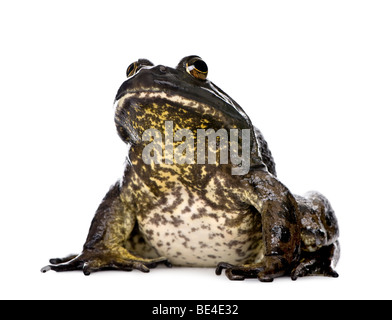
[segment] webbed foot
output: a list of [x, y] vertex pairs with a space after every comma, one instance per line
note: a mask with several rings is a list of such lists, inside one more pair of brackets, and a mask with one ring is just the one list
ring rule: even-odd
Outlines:
[[57, 258], [49, 260], [51, 264], [44, 267], [40, 271], [44, 273], [50, 270], [58, 272], [80, 270], [86, 275], [89, 275], [93, 272], [104, 270], [116, 270], [131, 271], [135, 269], [139, 270], [145, 273], [149, 272], [151, 268], [155, 268], [160, 263], [164, 263], [167, 267], [171, 267], [171, 263], [167, 259], [163, 257], [152, 259], [145, 259], [136, 257], [132, 255], [125, 249], [121, 248], [117, 250], [107, 250], [103, 251], [95, 250], [84, 250], [81, 254], [76, 256], [74, 255], [61, 259]]
[[277, 277], [284, 275], [284, 271], [283, 267], [284, 263], [283, 259], [278, 256], [269, 256], [264, 258], [260, 263], [240, 265], [233, 265], [228, 263], [222, 262], [218, 264], [215, 271], [217, 275], [221, 275], [223, 269], [226, 269], [225, 273], [229, 280], [243, 280], [247, 278], [256, 278], [262, 282], [271, 282]]

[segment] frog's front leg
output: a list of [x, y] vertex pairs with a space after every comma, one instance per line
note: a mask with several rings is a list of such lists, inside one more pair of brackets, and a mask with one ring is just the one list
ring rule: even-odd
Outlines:
[[291, 270], [292, 263], [298, 258], [299, 254], [300, 243], [299, 228], [297, 220], [297, 207], [295, 199], [288, 189], [269, 173], [262, 171], [250, 173], [248, 180], [251, 187], [255, 192], [249, 192], [248, 202], [257, 209], [261, 215], [262, 227], [263, 254], [261, 260], [250, 264], [240, 265], [233, 265], [223, 262], [218, 264], [216, 272], [219, 276], [224, 268], [227, 276], [230, 280], [242, 280], [246, 278], [257, 278], [263, 282], [270, 282], [277, 277], [289, 274]]
[[158, 263], [163, 262], [168, 263], [166, 258], [147, 259], [135, 256], [128, 251], [124, 246], [130, 235], [135, 225], [136, 220], [135, 215], [121, 199], [121, 189], [119, 183], [116, 183], [109, 191], [103, 200], [98, 209], [92, 222], [87, 239], [84, 245], [82, 254], [75, 256], [71, 256], [61, 259], [51, 259], [49, 265], [41, 269], [42, 273], [50, 270], [59, 271], [63, 271], [82, 270], [86, 276], [95, 271], [112, 269], [129, 271], [137, 269], [143, 272], [149, 272], [149, 268], [155, 267]]

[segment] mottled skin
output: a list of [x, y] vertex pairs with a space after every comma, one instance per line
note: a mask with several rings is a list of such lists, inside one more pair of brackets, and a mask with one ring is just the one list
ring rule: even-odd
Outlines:
[[[314, 192], [302, 197], [293, 195], [276, 177], [275, 164], [267, 145], [259, 130], [255, 128], [241, 107], [209, 80], [190, 71], [193, 64], [203, 71], [206, 66], [197, 62], [202, 60], [195, 56], [183, 58], [177, 67], [154, 66], [149, 60], [141, 59], [128, 69], [129, 79], [122, 84], [117, 94], [115, 120], [119, 135], [130, 147], [123, 178], [112, 186], [100, 205], [92, 222], [82, 253], [62, 259], [50, 259], [51, 265], [44, 267], [42, 271], [53, 270], [57, 271], [82, 270], [87, 275], [92, 272], [107, 269], [131, 270], [136, 269], [147, 272], [158, 264], [203, 267], [216, 267], [217, 275], [226, 268], [226, 274], [230, 280], [242, 280], [246, 278], [257, 278], [261, 281], [271, 281], [278, 276], [289, 275], [294, 280], [302, 276], [319, 274], [336, 277], [337, 273], [332, 269], [339, 257], [338, 232], [337, 220], [329, 203], [321, 194]], [[155, 128], [165, 134], [165, 121], [173, 121], [173, 130], [190, 129], [195, 135], [199, 128], [226, 129], [251, 129], [250, 171], [243, 175], [233, 175], [231, 171], [233, 163], [219, 164], [219, 155], [215, 164], [191, 164], [165, 163], [148, 165], [142, 161], [142, 151], [149, 142], [141, 140], [144, 130]], [[182, 142], [175, 142], [175, 148]]]

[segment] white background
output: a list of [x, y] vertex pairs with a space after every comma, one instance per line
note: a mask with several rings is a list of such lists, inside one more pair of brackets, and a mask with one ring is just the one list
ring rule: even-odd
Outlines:
[[[0, 136], [1, 142], [0, 299], [219, 299], [340, 299], [391, 298], [391, 230], [392, 220], [391, 197], [391, 167], [392, 49], [392, 5], [390, 1], [154, 1], [2, 1], [0, 5]], [[209, 78], [239, 103], [265, 135], [276, 161], [279, 179], [297, 194], [316, 188], [330, 199], [340, 223], [342, 254], [337, 270], [341, 276], [337, 279], [315, 277], [296, 280], [278, 279], [269, 284], [251, 280], [236, 283], [214, 275], [214, 269], [158, 268], [145, 275], [140, 272], [100, 272], [85, 278], [81, 272], [40, 274], [40, 268], [47, 264], [49, 258], [80, 252], [96, 209], [109, 187], [121, 176], [127, 148], [117, 136], [113, 120], [113, 100], [119, 85], [124, 81], [127, 65], [143, 56], [156, 63], [174, 67], [183, 56], [199, 54], [209, 65]]]

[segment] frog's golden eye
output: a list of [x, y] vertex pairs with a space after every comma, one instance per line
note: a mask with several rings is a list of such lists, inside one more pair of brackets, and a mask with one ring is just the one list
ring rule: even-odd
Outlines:
[[137, 62], [133, 62], [133, 63], [129, 65], [126, 71], [126, 74], [128, 78], [135, 74], [138, 68], [137, 69], [138, 65]]
[[194, 77], [200, 80], [206, 80], [208, 72], [208, 68], [206, 63], [201, 59], [199, 58], [195, 58], [186, 63], [186, 71]]

